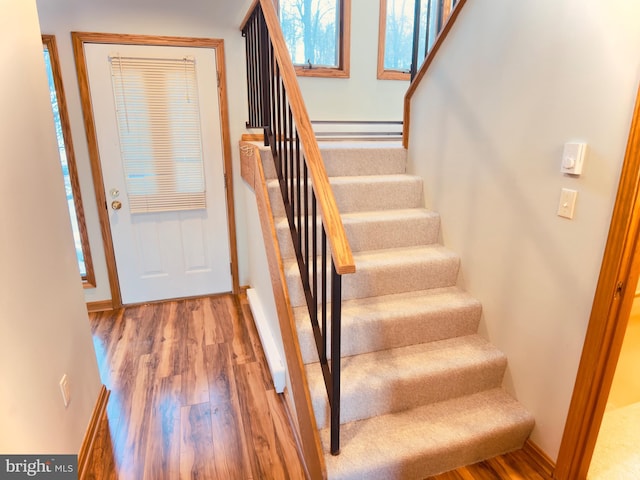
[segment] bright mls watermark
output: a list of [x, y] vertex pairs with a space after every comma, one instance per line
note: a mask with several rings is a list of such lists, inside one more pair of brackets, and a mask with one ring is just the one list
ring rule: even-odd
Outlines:
[[57, 480], [78, 480], [78, 466], [77, 455], [0, 455], [0, 480], [38, 479]]

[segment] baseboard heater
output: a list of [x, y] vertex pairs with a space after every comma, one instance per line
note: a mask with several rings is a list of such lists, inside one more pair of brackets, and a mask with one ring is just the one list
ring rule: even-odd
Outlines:
[[275, 342], [275, 340], [262, 304], [257, 292], [253, 289], [247, 289], [247, 295], [250, 307], [265, 355], [274, 385], [276, 393], [283, 393], [286, 384], [285, 375], [285, 366]]

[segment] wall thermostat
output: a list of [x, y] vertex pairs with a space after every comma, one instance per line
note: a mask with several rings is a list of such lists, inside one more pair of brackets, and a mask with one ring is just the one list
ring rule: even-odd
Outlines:
[[585, 156], [586, 156], [587, 144], [583, 143], [565, 143], [562, 158], [561, 172], [572, 175], [578, 175], [582, 174]]

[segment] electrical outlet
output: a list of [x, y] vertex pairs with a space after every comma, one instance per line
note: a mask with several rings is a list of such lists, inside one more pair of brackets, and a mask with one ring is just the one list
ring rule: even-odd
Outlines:
[[65, 408], [69, 405], [71, 399], [70, 396], [70, 386], [68, 377], [65, 373], [61, 379], [59, 383], [62, 395]]

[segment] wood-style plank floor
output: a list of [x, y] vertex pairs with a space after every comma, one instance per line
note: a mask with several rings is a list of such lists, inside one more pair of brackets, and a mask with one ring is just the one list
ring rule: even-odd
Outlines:
[[[156, 479], [248, 480], [305, 478], [281, 396], [275, 393], [246, 298], [227, 295], [130, 307], [116, 311], [89, 314], [102, 381], [111, 391], [107, 412], [90, 458], [87, 479], [127, 480]], [[519, 451], [428, 479], [430, 480], [507, 479], [545, 480], [549, 477], [537, 472], [529, 456]]]
[[524, 450], [519, 450], [514, 452], [487, 460], [470, 466], [460, 468], [454, 471], [431, 477], [425, 480], [505, 480], [509, 479], [528, 480], [551, 480], [550, 476], [540, 471], [536, 464]]
[[302, 479], [304, 474], [281, 397], [275, 393], [256, 331], [247, 304], [229, 295], [138, 306], [115, 311], [91, 314], [90, 318], [102, 381], [111, 390], [106, 419], [92, 457], [88, 478], [133, 480], [148, 479], [224, 479]]

